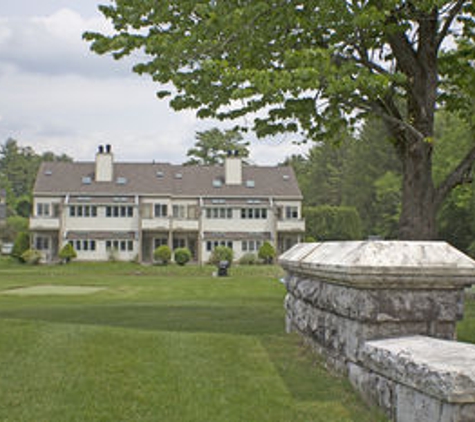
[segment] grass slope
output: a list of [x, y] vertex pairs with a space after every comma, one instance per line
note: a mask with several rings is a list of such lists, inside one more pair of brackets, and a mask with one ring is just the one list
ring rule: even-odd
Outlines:
[[[141, 267], [130, 264], [74, 264], [66, 266], [30, 268], [0, 260], [0, 420], [4, 422], [98, 421], [235, 422], [362, 421], [366, 422], [386, 420], [376, 410], [367, 408], [353, 391], [346, 380], [328, 374], [316, 360], [315, 356], [302, 346], [297, 336], [284, 334], [283, 302], [286, 289], [276, 280], [282, 275], [276, 267], [232, 268], [230, 278], [220, 279], [211, 277], [212, 267]], [[64, 296], [55, 295], [25, 296], [2, 295], [1, 291], [11, 288], [51, 284], [98, 286], [107, 288], [92, 295]]]

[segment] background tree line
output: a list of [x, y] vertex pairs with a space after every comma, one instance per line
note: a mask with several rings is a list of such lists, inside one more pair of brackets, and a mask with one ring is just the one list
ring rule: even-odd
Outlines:
[[[307, 215], [307, 234], [317, 240], [326, 240], [346, 238], [365, 238], [374, 236], [386, 239], [394, 239], [398, 237], [398, 225], [401, 209], [401, 185], [402, 177], [401, 162], [391, 143], [391, 139], [384, 125], [375, 119], [365, 121], [358, 136], [344, 135], [327, 142], [317, 144], [305, 155], [292, 156], [285, 162], [294, 168], [304, 197], [304, 209]], [[465, 183], [454, 188], [443, 204], [437, 215], [437, 224], [438, 238], [447, 241], [465, 251], [475, 253], [475, 197], [472, 183]], [[433, 178], [436, 183], [441, 182], [457, 165], [460, 160], [472, 146], [474, 135], [469, 124], [455, 114], [440, 110], [436, 116], [434, 143]], [[335, 225], [335, 221], [344, 221], [343, 225]], [[317, 219], [315, 206], [319, 210]], [[326, 225], [322, 226], [322, 221], [328, 221]], [[329, 217], [330, 209], [334, 217]]]
[[0, 228], [0, 240], [13, 241], [18, 233], [26, 231], [28, 227], [28, 217], [30, 216], [32, 205], [32, 193], [35, 181], [41, 162], [48, 161], [73, 161], [70, 157], [64, 154], [60, 155], [56, 155], [52, 152], [46, 152], [42, 154], [38, 154], [29, 146], [24, 147], [19, 145], [17, 140], [9, 138], [4, 144], [0, 145], [0, 190], [6, 190], [7, 218], [7, 224]]

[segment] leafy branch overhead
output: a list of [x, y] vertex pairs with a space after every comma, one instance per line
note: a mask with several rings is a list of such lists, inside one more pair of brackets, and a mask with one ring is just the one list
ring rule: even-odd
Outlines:
[[434, 186], [431, 173], [435, 111], [439, 106], [456, 110], [467, 117], [473, 114], [473, 99], [475, 47], [475, 6], [471, 0], [424, 0], [414, 1], [392, 0], [313, 0], [298, 2], [285, 0], [203, 1], [177, 0], [160, 1], [144, 0], [114, 0], [111, 5], [99, 6], [102, 13], [113, 22], [115, 32], [111, 35], [85, 33], [85, 38], [92, 42], [92, 49], [99, 54], [111, 53], [117, 59], [138, 52], [137, 57], [146, 57], [133, 67], [137, 73], [150, 75], [156, 82], [175, 86], [173, 91], [159, 91], [159, 97], [170, 97], [170, 104], [175, 110], [196, 109], [199, 117], [234, 119], [248, 115], [252, 117], [252, 128], [259, 137], [284, 132], [298, 132], [313, 140], [327, 140], [346, 127], [358, 128], [361, 121], [371, 115], [380, 117], [384, 121], [403, 164], [403, 205], [400, 224], [400, 236], [434, 237], [435, 213], [449, 191], [463, 181], [475, 158], [470, 151], [456, 173], [448, 176], [439, 189]]

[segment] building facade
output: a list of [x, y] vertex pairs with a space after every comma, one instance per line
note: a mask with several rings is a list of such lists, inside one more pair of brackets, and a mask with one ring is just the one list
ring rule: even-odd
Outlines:
[[303, 239], [305, 226], [301, 214], [302, 197], [293, 170], [289, 167], [269, 167], [244, 165], [239, 157], [231, 155], [226, 158], [223, 166], [187, 166], [164, 163], [115, 163], [111, 146], [100, 147], [93, 162], [58, 162], [42, 163], [34, 186], [33, 211], [30, 221], [32, 247], [42, 252], [45, 261], [57, 260], [60, 248], [69, 241], [74, 247], [80, 260], [88, 261], [113, 259], [152, 262], [154, 249], [163, 244], [169, 245], [172, 250], [181, 247], [189, 248], [195, 260], [201, 263], [207, 262], [214, 248], [221, 244], [233, 249], [236, 260], [246, 253], [256, 253], [263, 242], [268, 241], [281, 253]]

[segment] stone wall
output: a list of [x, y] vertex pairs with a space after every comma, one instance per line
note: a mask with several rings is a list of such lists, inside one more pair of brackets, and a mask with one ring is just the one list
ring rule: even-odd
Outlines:
[[[368, 242], [333, 242], [298, 245], [280, 257], [280, 263], [287, 272], [286, 279], [287, 295], [285, 301], [287, 331], [298, 331], [314, 349], [325, 356], [333, 367], [346, 374], [367, 400], [382, 407], [390, 418], [397, 421], [475, 421], [475, 412], [467, 419], [475, 404], [475, 393], [462, 402], [454, 400], [452, 396], [436, 395], [427, 385], [425, 375], [448, 370], [423, 360], [424, 351], [414, 349], [415, 340], [426, 345], [428, 351], [437, 341], [446, 346], [435, 348], [440, 351], [449, 348], [456, 361], [458, 352], [462, 353], [459, 343], [443, 340], [455, 340], [455, 323], [463, 317], [464, 289], [475, 281], [475, 262], [444, 242], [394, 242], [372, 241]], [[409, 383], [410, 377], [395, 376], [396, 373], [409, 373], [420, 366], [420, 362], [424, 362], [417, 378]], [[384, 347], [388, 344], [373, 343], [374, 340], [394, 342], [405, 347], [404, 351]], [[465, 386], [475, 392], [475, 372], [462, 375], [471, 381]], [[412, 357], [396, 370], [395, 363], [401, 353]], [[462, 350], [469, 355], [475, 368], [475, 346], [471, 346]], [[379, 366], [375, 362], [376, 356], [382, 358]], [[451, 376], [461, 376], [456, 370]], [[442, 377], [445, 383], [450, 378]]]

